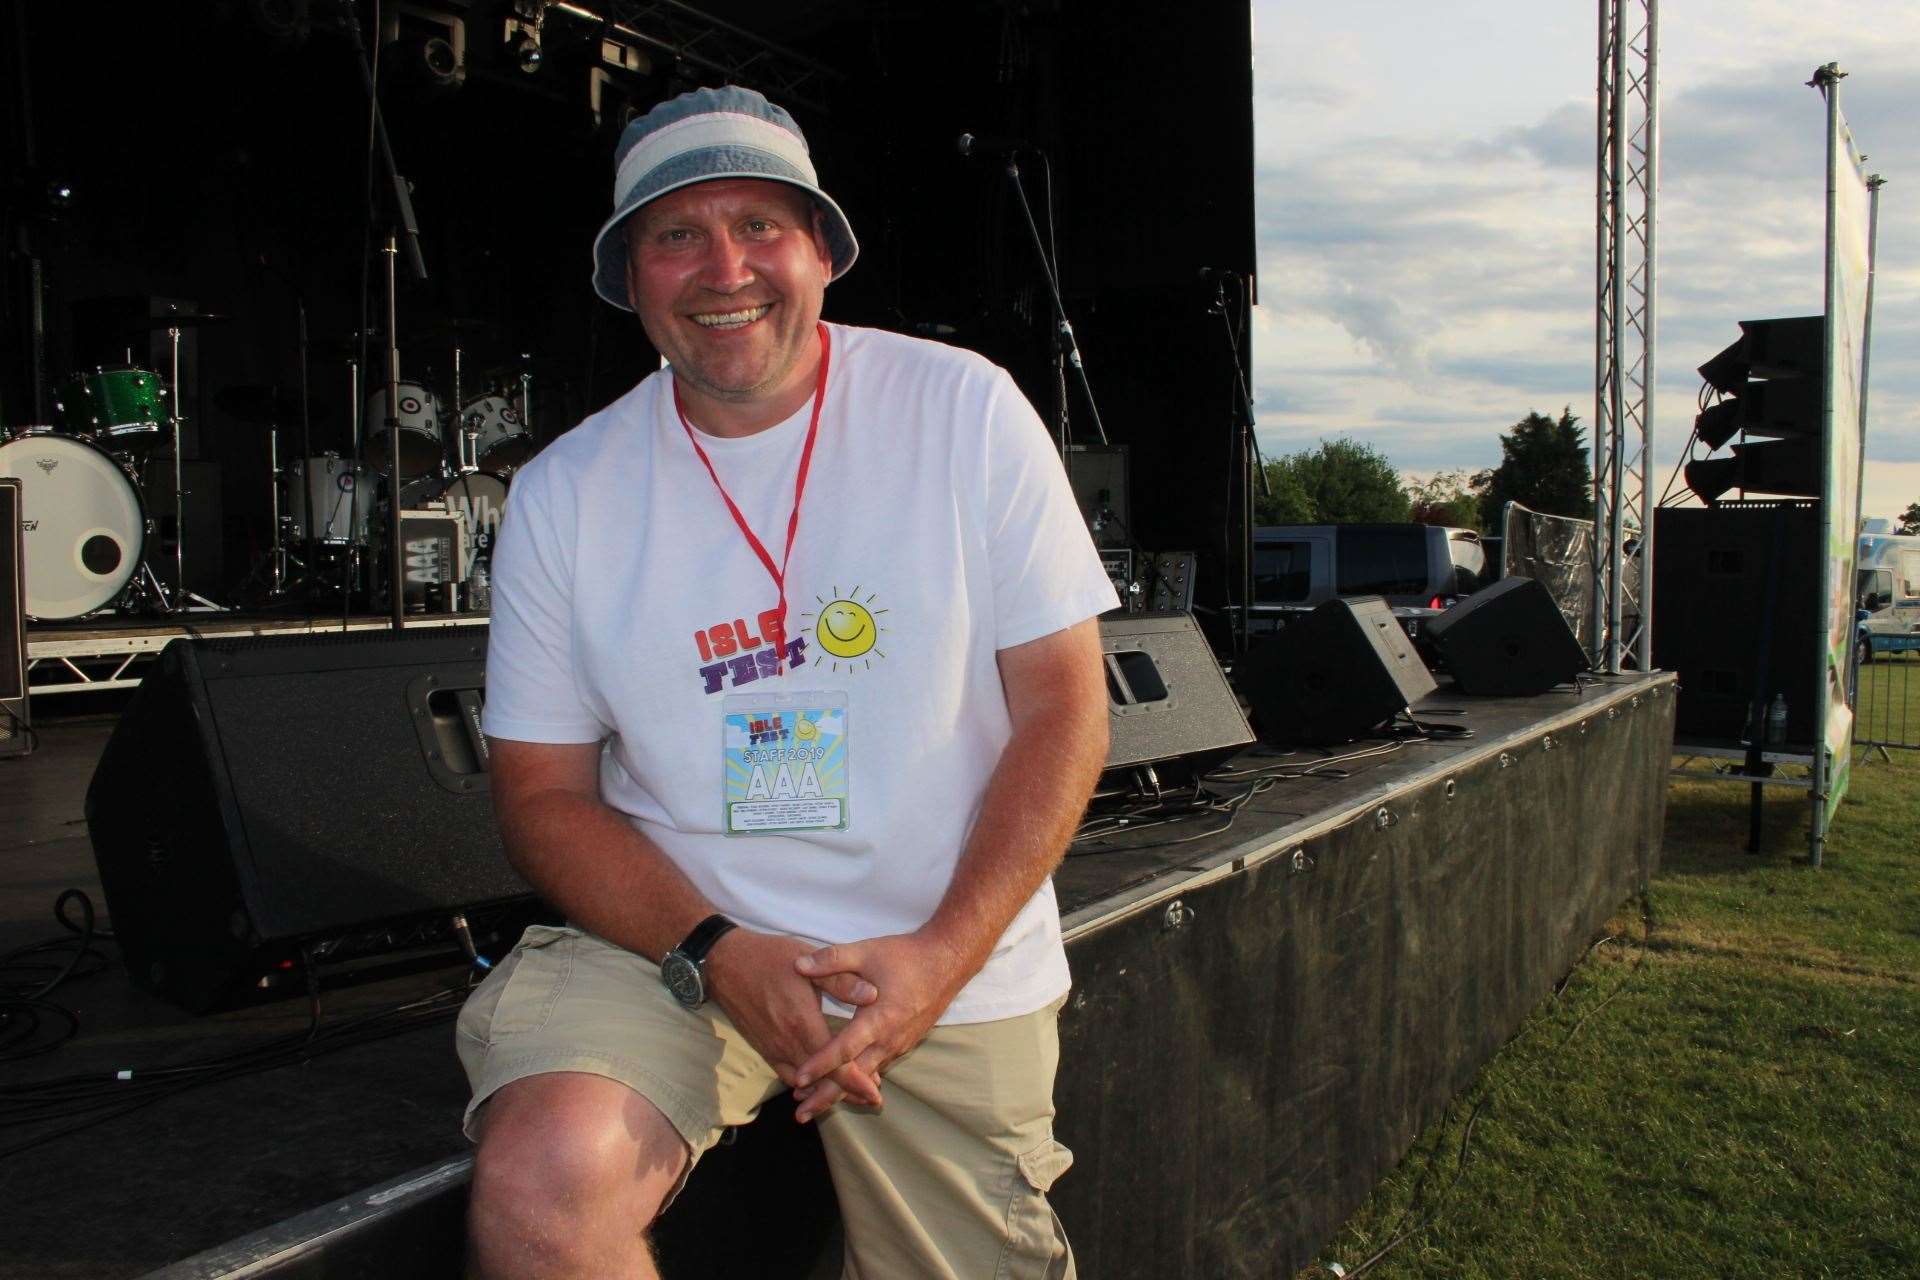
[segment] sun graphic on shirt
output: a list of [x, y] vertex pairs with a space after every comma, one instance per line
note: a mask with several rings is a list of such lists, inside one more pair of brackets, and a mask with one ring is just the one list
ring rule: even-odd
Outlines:
[[831, 598], [815, 597], [819, 609], [802, 613], [803, 625], [812, 630], [817, 648], [828, 656], [831, 670], [838, 672], [844, 662], [848, 670], [872, 668], [874, 660], [887, 656], [878, 646], [880, 636], [889, 630], [881, 621], [888, 609], [874, 607], [876, 594], [868, 593], [863, 600], [858, 586], [844, 593], [835, 585]]

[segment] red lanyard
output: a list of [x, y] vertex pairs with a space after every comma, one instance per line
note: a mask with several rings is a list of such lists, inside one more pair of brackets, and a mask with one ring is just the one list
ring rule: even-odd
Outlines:
[[776, 567], [769, 553], [725, 488], [686, 416], [677, 379], [672, 386], [677, 413], [695, 452], [705, 466], [728, 510], [751, 548], [757, 555], [777, 587], [780, 635], [775, 645], [779, 671], [785, 672], [787, 608], [785, 575], [797, 531], [801, 506], [820, 420], [830, 361], [830, 334], [824, 323], [819, 323], [817, 330], [821, 345], [821, 356], [809, 426], [796, 476], [793, 505], [787, 526], [786, 541], [780, 566]]

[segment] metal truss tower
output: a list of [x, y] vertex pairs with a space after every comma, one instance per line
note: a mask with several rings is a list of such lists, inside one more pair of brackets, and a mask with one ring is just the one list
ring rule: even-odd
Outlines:
[[1655, 245], [1658, 133], [1658, 0], [1598, 0], [1596, 411], [1593, 432], [1595, 533], [1591, 642], [1595, 668], [1608, 672], [1651, 668], [1653, 533], [1647, 481], [1651, 459], [1655, 377], [1656, 266]]

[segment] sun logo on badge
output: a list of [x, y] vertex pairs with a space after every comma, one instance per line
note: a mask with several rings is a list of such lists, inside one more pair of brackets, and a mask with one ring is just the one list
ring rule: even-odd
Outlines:
[[842, 594], [836, 585], [831, 600], [815, 596], [821, 608], [801, 615], [812, 630], [817, 647], [830, 657], [831, 670], [838, 672], [840, 661], [845, 661], [849, 669], [870, 669], [875, 659], [882, 659], [887, 655], [877, 647], [878, 636], [889, 629], [879, 621], [890, 610], [872, 607], [877, 593], [869, 593], [862, 601], [858, 586]]

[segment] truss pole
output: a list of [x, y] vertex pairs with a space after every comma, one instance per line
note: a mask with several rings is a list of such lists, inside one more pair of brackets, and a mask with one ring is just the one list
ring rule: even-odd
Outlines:
[[1646, 499], [1653, 401], [1656, 276], [1654, 244], [1657, 174], [1657, 0], [1599, 0], [1596, 160], [1596, 406], [1593, 443], [1594, 529], [1591, 656], [1597, 668], [1610, 672], [1650, 666], [1651, 530]]

